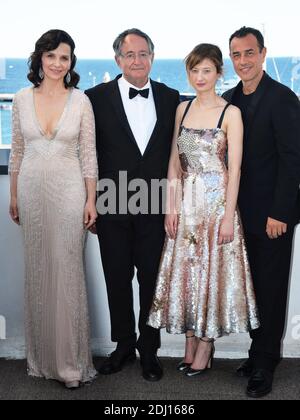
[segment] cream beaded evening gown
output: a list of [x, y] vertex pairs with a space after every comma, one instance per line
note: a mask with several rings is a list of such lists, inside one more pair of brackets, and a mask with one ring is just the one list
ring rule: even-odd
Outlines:
[[51, 139], [47, 138], [40, 127], [35, 110], [33, 88], [26, 88], [15, 96], [13, 108], [13, 137], [10, 164], [10, 173], [18, 173], [18, 205], [21, 225], [24, 233], [25, 263], [26, 272], [25, 289], [25, 326], [28, 368], [29, 375], [66, 382], [79, 381], [83, 382], [90, 381], [96, 374], [93, 366], [89, 341], [89, 332], [88, 309], [83, 260], [85, 237], [83, 218], [86, 199], [85, 178], [97, 179], [97, 162], [96, 158], [94, 117], [91, 105], [87, 97], [80, 90], [70, 89], [68, 100], [61, 118]]

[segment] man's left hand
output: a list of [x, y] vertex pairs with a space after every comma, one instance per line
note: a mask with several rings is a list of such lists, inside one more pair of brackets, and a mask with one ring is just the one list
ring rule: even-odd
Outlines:
[[267, 234], [270, 239], [276, 239], [279, 237], [280, 237], [287, 232], [287, 224], [281, 222], [277, 220], [270, 218], [268, 218], [267, 226], [266, 230]]

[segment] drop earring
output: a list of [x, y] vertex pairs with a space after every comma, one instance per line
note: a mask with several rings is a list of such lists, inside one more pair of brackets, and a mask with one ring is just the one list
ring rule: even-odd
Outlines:
[[66, 77], [66, 83], [69, 84], [70, 84], [71, 80], [71, 75], [69, 71]]
[[39, 77], [42, 81], [44, 78], [44, 72], [41, 67], [39, 70]]

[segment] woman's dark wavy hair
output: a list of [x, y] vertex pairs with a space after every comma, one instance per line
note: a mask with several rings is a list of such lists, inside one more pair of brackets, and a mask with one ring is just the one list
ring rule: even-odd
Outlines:
[[71, 66], [70, 71], [71, 79], [68, 84], [65, 76], [64, 83], [66, 88], [74, 87], [76, 88], [80, 80], [80, 76], [74, 70], [77, 60], [77, 59], [74, 53], [75, 48], [75, 44], [73, 40], [69, 34], [62, 30], [50, 30], [41, 36], [41, 38], [37, 41], [35, 47], [35, 51], [31, 55], [28, 61], [29, 70], [29, 74], [27, 76], [28, 80], [33, 83], [35, 87], [39, 87], [42, 81], [39, 75], [39, 71], [42, 66], [42, 57], [43, 53], [55, 50], [62, 43], [69, 45], [71, 49]]

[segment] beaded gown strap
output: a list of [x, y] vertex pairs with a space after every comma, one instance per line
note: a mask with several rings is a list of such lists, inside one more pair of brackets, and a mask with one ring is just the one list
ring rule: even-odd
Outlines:
[[223, 122], [226, 111], [231, 104], [229, 102], [225, 107], [221, 115], [219, 122], [217, 126], [218, 129], [221, 129], [222, 127]]
[[186, 117], [194, 99], [193, 99], [189, 101], [188, 105], [187, 105], [181, 121], [180, 127], [182, 127], [184, 121]]

